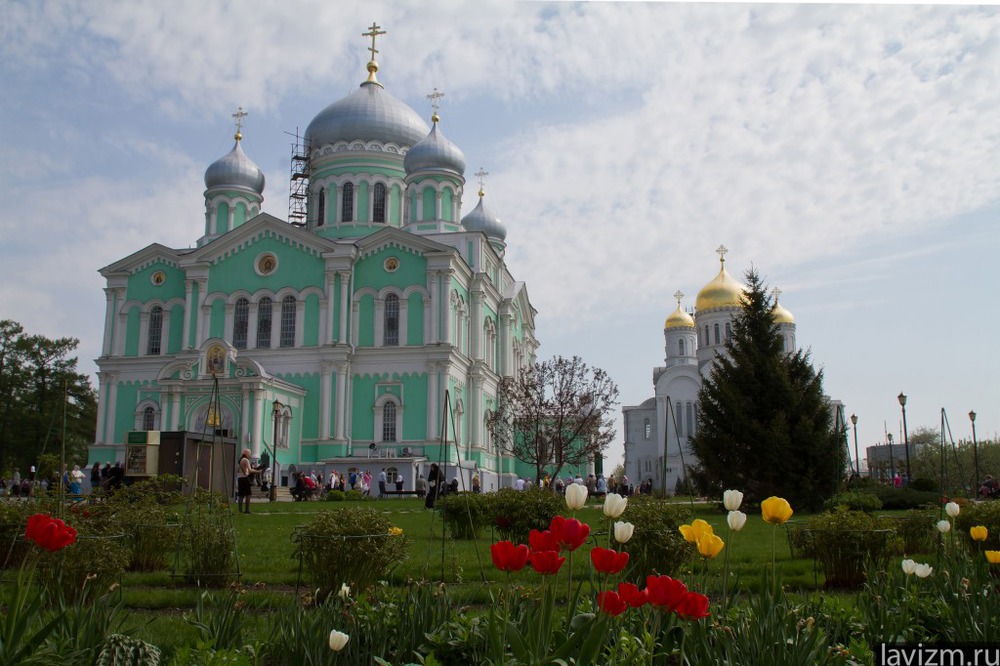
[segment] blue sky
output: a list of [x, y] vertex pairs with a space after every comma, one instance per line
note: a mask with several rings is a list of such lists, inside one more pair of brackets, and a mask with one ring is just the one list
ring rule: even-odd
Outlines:
[[[231, 148], [235, 107], [247, 109], [243, 147], [267, 174], [264, 211], [286, 219], [290, 133], [364, 81], [368, 42], [359, 35], [375, 20], [389, 33], [379, 41], [380, 79], [389, 91], [429, 118], [428, 92], [441, 88], [441, 130], [464, 150], [468, 167], [465, 213], [474, 205], [474, 171], [489, 170], [487, 201], [508, 227], [508, 262], [536, 306], [540, 357], [577, 354], [612, 373], [626, 405], [652, 396], [652, 368], [664, 362], [662, 325], [680, 288], [687, 307], [717, 271], [716, 246], [728, 246], [727, 267], [736, 276], [755, 265], [798, 320], [797, 338], [825, 373], [827, 391], [856, 413], [861, 447], [899, 430], [898, 392], [906, 391], [909, 428], [938, 426], [944, 408], [956, 438], [971, 436], [967, 412], [975, 408], [980, 438], [1000, 432], [1000, 364], [995, 256], [1000, 244], [1000, 12], [997, 7], [487, 2], [103, 2], [7, 0], [0, 8], [0, 316], [47, 335], [80, 337], [81, 367], [93, 373], [103, 331], [104, 297], [98, 269], [152, 242], [186, 248], [203, 233], [203, 170]], [[621, 436], [608, 453], [612, 464], [621, 457]]]

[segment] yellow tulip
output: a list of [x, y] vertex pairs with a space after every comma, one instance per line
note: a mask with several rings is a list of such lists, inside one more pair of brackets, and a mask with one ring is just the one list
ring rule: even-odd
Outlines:
[[402, 528], [396, 527], [390, 527], [388, 531], [389, 535], [394, 536], [402, 536], [403, 532]]
[[792, 515], [793, 511], [787, 500], [774, 496], [764, 500], [761, 504], [761, 510], [763, 519], [768, 523], [774, 525], [784, 524]]
[[700, 554], [704, 557], [710, 559], [714, 559], [723, 549], [725, 545], [722, 539], [716, 535], [711, 533], [707, 533], [702, 535], [697, 541], [697, 547]]
[[698, 540], [702, 535], [714, 533], [712, 526], [702, 519], [696, 519], [689, 525], [682, 525], [678, 528], [686, 541], [697, 544]]
[[1000, 551], [996, 550], [989, 550], [984, 552], [987, 559], [990, 564], [1000, 564]]
[[986, 540], [988, 536], [988, 527], [980, 525], [978, 526], [970, 527], [970, 535], [973, 540], [981, 542]]

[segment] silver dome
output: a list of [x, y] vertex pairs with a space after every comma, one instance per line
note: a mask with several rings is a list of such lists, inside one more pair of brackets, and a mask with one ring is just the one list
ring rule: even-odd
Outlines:
[[265, 178], [261, 169], [242, 150], [239, 139], [237, 139], [233, 149], [227, 154], [210, 165], [205, 173], [204, 180], [207, 189], [220, 188], [236, 188], [249, 189], [261, 196], [265, 185]]
[[489, 238], [497, 239], [501, 241], [505, 240], [507, 231], [504, 225], [500, 221], [498, 217], [484, 206], [482, 195], [480, 193], [480, 199], [475, 209], [460, 220], [462, 224], [468, 231], [478, 232], [482, 232]]
[[361, 140], [395, 144], [401, 147], [409, 148], [425, 137], [430, 129], [414, 110], [385, 91], [380, 84], [371, 81], [361, 84], [360, 88], [344, 98], [329, 105], [314, 118], [307, 128], [305, 134], [306, 143], [313, 149], [341, 141]]
[[409, 150], [404, 160], [404, 167], [408, 175], [423, 171], [447, 171], [460, 176], [464, 176], [465, 162], [464, 155], [458, 147], [444, 136], [438, 129], [438, 123], [434, 122], [429, 134], [421, 141]]

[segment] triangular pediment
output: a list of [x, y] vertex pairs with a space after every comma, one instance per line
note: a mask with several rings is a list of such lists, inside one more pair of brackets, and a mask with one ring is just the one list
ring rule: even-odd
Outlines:
[[422, 255], [433, 254], [453, 254], [457, 251], [452, 247], [427, 238], [391, 227], [388, 227], [356, 240], [352, 243], [358, 248], [358, 258], [364, 258], [375, 254], [388, 247], [396, 247], [408, 250]]
[[179, 268], [181, 257], [191, 251], [186, 249], [180, 250], [170, 248], [158, 243], [154, 243], [98, 270], [105, 279], [115, 275], [128, 275], [144, 269], [154, 263], [161, 262], [172, 267]]
[[192, 264], [215, 263], [252, 245], [259, 240], [268, 237], [274, 238], [307, 253], [320, 257], [337, 251], [339, 246], [343, 253], [343, 246], [298, 227], [292, 225], [266, 213], [261, 213], [238, 227], [213, 239], [204, 245], [184, 256], [184, 264]]

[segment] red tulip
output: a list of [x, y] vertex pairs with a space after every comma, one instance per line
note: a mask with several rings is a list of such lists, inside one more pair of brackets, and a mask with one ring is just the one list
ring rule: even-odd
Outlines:
[[529, 559], [532, 566], [537, 572], [543, 575], [550, 575], [558, 573], [559, 570], [566, 558], [560, 557], [558, 551], [545, 550], [547, 551], [532, 551]]
[[559, 545], [555, 535], [549, 530], [541, 531], [534, 529], [529, 532], [529, 543], [532, 551], [559, 551]]
[[76, 539], [77, 533], [75, 529], [67, 525], [60, 519], [54, 519], [45, 514], [34, 514], [29, 519], [26, 526], [25, 535], [26, 539], [35, 543], [40, 547], [51, 552], [57, 551], [73, 543]]
[[591, 560], [595, 570], [601, 573], [613, 575], [622, 571], [628, 563], [629, 555], [627, 552], [619, 552], [611, 549], [595, 548], [590, 551]]
[[647, 576], [645, 593], [650, 604], [661, 610], [674, 611], [684, 599], [687, 593], [687, 589], [683, 582], [671, 578], [667, 576], [651, 576]]
[[560, 515], [556, 515], [553, 519], [550, 526], [550, 530], [558, 542], [561, 550], [573, 551], [580, 547], [586, 540], [589, 535], [590, 530], [590, 526], [575, 519], [568, 519]]
[[491, 545], [491, 554], [494, 566], [501, 571], [514, 572], [520, 571], [526, 565], [529, 552], [528, 547], [523, 544], [515, 546], [511, 541], [502, 541]]
[[616, 592], [612, 591], [598, 593], [598, 606], [603, 612], [613, 616], [618, 616], [627, 609], [628, 605], [620, 597]]
[[683, 618], [695, 620], [704, 618], [709, 616], [709, 601], [708, 597], [702, 594], [694, 592], [688, 592], [675, 609], [678, 615]]
[[637, 608], [647, 603], [648, 599], [644, 591], [640, 591], [638, 587], [631, 583], [621, 582], [618, 587], [618, 594], [620, 598], [633, 608]]

